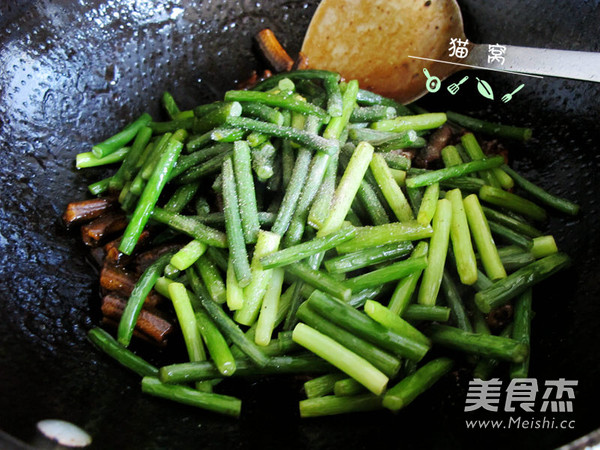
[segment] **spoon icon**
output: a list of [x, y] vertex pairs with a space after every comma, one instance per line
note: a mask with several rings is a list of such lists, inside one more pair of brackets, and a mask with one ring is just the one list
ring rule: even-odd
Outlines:
[[441, 81], [438, 77], [434, 76], [431, 76], [427, 68], [423, 68], [423, 72], [427, 78], [426, 87], [426, 89], [431, 93], [433, 93], [438, 92], [441, 86]]

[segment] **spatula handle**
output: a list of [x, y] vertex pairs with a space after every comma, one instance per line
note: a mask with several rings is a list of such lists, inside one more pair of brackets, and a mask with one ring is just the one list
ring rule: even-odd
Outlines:
[[460, 62], [467, 64], [492, 69], [548, 76], [600, 82], [600, 53], [533, 48], [505, 45], [504, 64], [499, 60], [491, 60], [488, 44], [476, 44], [471, 47], [468, 57]]

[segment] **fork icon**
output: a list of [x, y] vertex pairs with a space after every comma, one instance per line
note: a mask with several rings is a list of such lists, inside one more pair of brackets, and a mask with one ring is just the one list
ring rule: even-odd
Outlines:
[[524, 86], [524, 84], [520, 84], [513, 92], [505, 94], [502, 98], [501, 97], [502, 102], [506, 103], [510, 101], [511, 100], [513, 95], [514, 95], [521, 90]]

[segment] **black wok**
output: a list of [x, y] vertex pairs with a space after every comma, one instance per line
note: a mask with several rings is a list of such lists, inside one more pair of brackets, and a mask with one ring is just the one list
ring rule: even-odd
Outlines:
[[[159, 118], [159, 95], [167, 89], [186, 107], [217, 98], [263, 63], [257, 59], [251, 36], [265, 25], [273, 29], [291, 53], [297, 52], [317, 1], [105, 1], [20, 1], [0, 3], [0, 358], [0, 428], [25, 443], [41, 445], [35, 426], [40, 419], [59, 418], [76, 423], [93, 435], [93, 448], [371, 448], [386, 441], [393, 448], [554, 448], [586, 434], [600, 425], [596, 406], [600, 400], [599, 323], [600, 319], [598, 209], [600, 182], [598, 84], [547, 78], [542, 80], [485, 72], [486, 79], [499, 91], [509, 92], [523, 81], [527, 86], [508, 104], [497, 102], [492, 111], [479, 96], [431, 95], [421, 103], [430, 109], [451, 108], [491, 119], [533, 127], [535, 138], [525, 145], [510, 144], [515, 166], [547, 189], [581, 203], [583, 213], [576, 219], [555, 215], [548, 228], [573, 259], [573, 267], [535, 289], [531, 375], [541, 380], [562, 378], [579, 381], [573, 412], [553, 415], [576, 421], [574, 430], [467, 430], [463, 411], [468, 374], [446, 378], [401, 414], [378, 413], [300, 421], [295, 410], [301, 381], [292, 379], [271, 379], [230, 385], [245, 401], [243, 416], [238, 422], [140, 394], [139, 380], [94, 349], [86, 340], [86, 331], [99, 322], [96, 276], [75, 236], [63, 229], [58, 218], [69, 201], [86, 197], [86, 185], [102, 176], [102, 171], [75, 172], [73, 165], [74, 155], [115, 131], [144, 110]], [[567, 1], [547, 0], [498, 2], [461, 0], [467, 35], [475, 41], [599, 52], [600, 7], [597, 1]]]

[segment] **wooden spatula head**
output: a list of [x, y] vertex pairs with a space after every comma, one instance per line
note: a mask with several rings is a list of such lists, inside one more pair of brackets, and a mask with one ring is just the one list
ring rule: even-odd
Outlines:
[[345, 79], [357, 79], [362, 87], [406, 103], [419, 97], [425, 93], [425, 79], [422, 69], [427, 67], [431, 74], [443, 79], [455, 71], [458, 67], [409, 58], [409, 55], [448, 60], [448, 52], [450, 37], [465, 40], [462, 17], [455, 0], [323, 0], [316, 11], [304, 40], [302, 51], [307, 57], [309, 67], [340, 72]]

